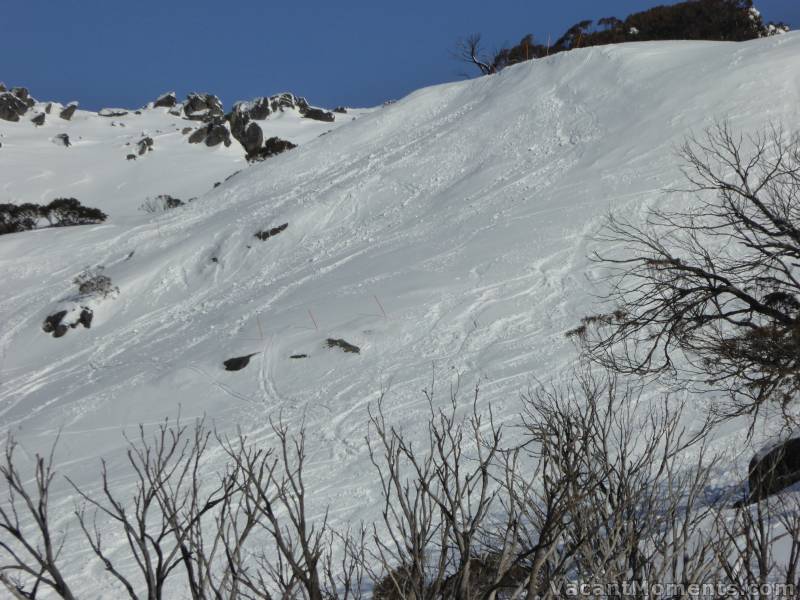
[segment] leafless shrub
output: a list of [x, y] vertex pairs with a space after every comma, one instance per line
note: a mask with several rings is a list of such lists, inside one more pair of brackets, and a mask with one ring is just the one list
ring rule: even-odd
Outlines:
[[481, 46], [481, 34], [472, 34], [458, 41], [455, 53], [455, 58], [472, 66], [478, 69], [482, 75], [487, 75], [496, 72], [496, 67], [493, 63], [491, 57], [485, 54]]
[[800, 499], [791, 493], [772, 497], [765, 501], [749, 505], [740, 503], [730, 511], [721, 511], [716, 515], [715, 530], [712, 534], [714, 557], [722, 572], [720, 579], [730, 591], [728, 595], [755, 600], [764, 600], [777, 597], [794, 598], [800, 591]]
[[163, 194], [151, 198], [147, 198], [140, 206], [139, 209], [147, 213], [152, 214], [162, 213], [162, 212], [182, 206], [185, 204], [182, 200], [173, 197], [167, 194]]
[[55, 444], [47, 457], [36, 454], [32, 489], [25, 483], [27, 479], [20, 472], [16, 464], [14, 455], [17, 445], [12, 438], [6, 442], [4, 458], [0, 471], [7, 488], [6, 502], [0, 506], [0, 550], [4, 556], [0, 568], [0, 582], [15, 599], [35, 599], [43, 588], [49, 588], [57, 597], [70, 600], [75, 598], [58, 563], [65, 539], [57, 536], [50, 521], [49, 504], [51, 486], [54, 478], [53, 455]]
[[112, 285], [111, 278], [103, 273], [104, 269], [102, 265], [95, 267], [87, 267], [79, 274], [74, 278], [73, 282], [78, 288], [79, 295], [83, 297], [92, 296], [105, 298], [110, 295], [119, 293], [119, 288]]
[[[646, 582], [708, 582], [717, 572], [711, 552], [712, 542], [705, 534], [716, 503], [708, 494], [711, 472], [717, 460], [709, 457], [704, 443], [707, 427], [689, 431], [682, 426], [683, 405], [667, 399], [650, 404], [640, 396], [641, 389], [620, 386], [614, 377], [598, 377], [585, 370], [567, 388], [540, 389], [526, 398], [525, 425], [538, 445], [537, 456], [548, 465], [544, 475], [544, 483], [559, 482], [563, 487], [558, 496], [562, 510], [559, 547], [572, 550], [559, 570], [548, 564], [543, 570], [545, 588], [537, 591], [547, 596], [553, 588], [564, 593], [573, 579], [605, 589], [623, 589], [624, 584], [636, 586], [639, 594], [646, 589]], [[682, 458], [689, 447], [697, 456], [692, 462]]]
[[[596, 255], [596, 260], [611, 268], [613, 287], [608, 299], [618, 306], [614, 316], [585, 322], [575, 333], [583, 335], [589, 355], [602, 364], [621, 373], [687, 375], [689, 380], [700, 378], [709, 387], [726, 391], [728, 400], [713, 407], [713, 412], [720, 420], [747, 414], [754, 419], [767, 402], [788, 412], [800, 389], [800, 286], [796, 271], [800, 252], [800, 138], [790, 138], [777, 126], [747, 138], [735, 134], [726, 122], [709, 129], [703, 138], [690, 138], [681, 150], [689, 192], [696, 194], [696, 207], [683, 212], [653, 209], [644, 225], [613, 215], [602, 238], [621, 251]], [[689, 363], [685, 369], [676, 359], [677, 353]]]
[[[576, 581], [607, 590], [633, 589], [617, 597], [646, 597], [648, 582], [689, 586], [722, 583], [743, 591], [753, 584], [797, 582], [800, 563], [800, 506], [774, 498], [755, 506], [731, 508], [727, 496], [714, 490], [711, 477], [719, 463], [707, 448], [708, 422], [686, 429], [683, 403], [670, 398], [649, 401], [637, 387], [622, 385], [612, 376], [585, 369], [564, 386], [542, 386], [525, 396], [521, 420], [522, 442], [506, 445], [504, 428], [496, 423], [489, 407], [482, 409], [477, 388], [469, 406], [458, 402], [457, 388], [443, 405], [434, 398], [434, 384], [426, 394], [429, 412], [423, 444], [417, 445], [387, 420], [381, 400], [370, 412], [369, 452], [383, 499], [382, 522], [344, 532], [333, 530], [326, 516], [312, 519], [305, 471], [308, 460], [304, 427], [293, 433], [280, 421], [272, 424], [274, 450], [255, 443], [240, 433], [231, 438], [213, 435], [202, 420], [190, 425], [164, 423], [148, 434], [143, 427], [129, 443], [127, 461], [135, 483], [119, 492], [104, 462], [98, 491], [74, 487], [82, 500], [74, 514], [89, 548], [130, 598], [166, 599], [183, 585], [196, 600], [299, 598], [310, 600], [359, 599], [371, 591], [376, 599], [483, 600], [562, 597]], [[63, 540], [55, 540], [48, 514], [49, 489], [53, 478], [52, 459], [37, 458], [33, 492], [26, 488], [16, 466], [11, 442], [0, 470], [11, 492], [1, 508], [0, 581], [16, 598], [36, 598], [39, 589], [48, 588], [61, 598], [73, 598], [58, 563]], [[207, 463], [211, 447], [221, 448], [228, 465], [210, 476]], [[127, 547], [109, 552], [107, 541], [111, 531], [119, 532]]]

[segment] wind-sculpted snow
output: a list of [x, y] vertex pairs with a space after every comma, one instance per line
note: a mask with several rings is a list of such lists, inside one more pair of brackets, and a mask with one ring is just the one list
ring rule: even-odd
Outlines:
[[[388, 419], [414, 436], [428, 408], [422, 391], [435, 375], [437, 398], [443, 401], [458, 378], [465, 403], [480, 384], [480, 406], [493, 405], [495, 418], [515, 424], [520, 392], [569, 368], [576, 351], [563, 334], [587, 314], [596, 312], [603, 272], [586, 258], [605, 213], [613, 209], [637, 219], [649, 204], [689, 200], [661, 192], [682, 181], [674, 150], [686, 135], [727, 117], [739, 131], [754, 131], [772, 120], [794, 130], [800, 126], [800, 35], [791, 34], [742, 44], [688, 42], [631, 44], [579, 50], [509, 68], [498, 75], [424, 89], [288, 152], [246, 169], [239, 149], [216, 148], [226, 161], [193, 163], [185, 172], [168, 162], [110, 187], [103, 183], [109, 173], [65, 167], [83, 143], [70, 127], [82, 125], [81, 111], [70, 121], [44, 126], [69, 133], [74, 147], [12, 145], [18, 124], [3, 125], [0, 171], [7, 155], [23, 154], [25, 176], [6, 184], [2, 194], [69, 195], [112, 214], [108, 224], [7, 235], [0, 238], [2, 379], [0, 410], [3, 428], [17, 435], [28, 455], [48, 447], [60, 429], [59, 466], [80, 484], [97, 486], [98, 456], [110, 457], [111, 470], [122, 462], [122, 431], [181, 415], [184, 420], [207, 414], [223, 432], [239, 426], [269, 445], [268, 419], [280, 416], [293, 427], [304, 421], [310, 434], [307, 483], [319, 514], [330, 504], [332, 523], [374, 519], [382, 507], [365, 446], [367, 406], [384, 393]], [[58, 340], [42, 332], [40, 323], [70, 293], [74, 277], [85, 267], [103, 265], [120, 294], [95, 305], [91, 329], [78, 328]], [[171, 193], [182, 179], [195, 201], [153, 217], [112, 202], [113, 195]], [[90, 589], [103, 566], [66, 552]], [[136, 161], [136, 168], [150, 162], [179, 131], [154, 132], [154, 151]], [[227, 372], [222, 361], [253, 354], [245, 369]], [[261, 242], [254, 234], [286, 223], [286, 230]], [[327, 347], [329, 337], [358, 347], [359, 353]], [[60, 508], [66, 516], [75, 498], [63, 488]], [[216, 188], [209, 185], [238, 169], [245, 169]], [[182, 143], [182, 151], [204, 157], [201, 149]], [[128, 169], [120, 136], [119, 169]], [[137, 140], [144, 127], [125, 122]], [[728, 429], [731, 441], [744, 434]], [[129, 481], [120, 470], [118, 484]]]

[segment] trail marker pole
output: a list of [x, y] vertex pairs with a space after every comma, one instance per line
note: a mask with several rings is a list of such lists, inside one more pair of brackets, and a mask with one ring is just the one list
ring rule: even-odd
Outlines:
[[383, 306], [376, 295], [372, 296], [375, 300], [381, 311], [383, 315], [384, 319], [388, 319], [388, 317], [385, 310]]

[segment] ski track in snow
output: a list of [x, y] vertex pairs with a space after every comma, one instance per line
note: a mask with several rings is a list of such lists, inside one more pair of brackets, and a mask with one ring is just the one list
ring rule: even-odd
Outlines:
[[[518, 396], [534, 383], [564, 372], [575, 358], [564, 332], [595, 311], [602, 271], [585, 257], [597, 246], [593, 238], [609, 209], [640, 217], [648, 204], [666, 201], [661, 190], [680, 180], [673, 149], [688, 134], [727, 116], [741, 130], [757, 130], [771, 117], [797, 129], [800, 106], [800, 35], [748, 43], [647, 43], [582, 49], [510, 68], [498, 75], [425, 89], [263, 163], [246, 168], [234, 150], [195, 148], [174, 132], [155, 136], [155, 151], [125, 165], [126, 144], [142, 132], [179, 126], [161, 112], [141, 116], [148, 126], [109, 131], [108, 122], [81, 112], [68, 127], [53, 117], [35, 132], [29, 123], [1, 124], [3, 154], [15, 152], [14, 135], [36, 147], [27, 154], [36, 165], [36, 148], [52, 153], [54, 166], [0, 165], [4, 194], [17, 197], [24, 189], [41, 202], [63, 193], [110, 212], [107, 225], [34, 232], [0, 237], [0, 268], [5, 276], [0, 298], [0, 423], [20, 440], [28, 456], [47, 448], [58, 429], [63, 433], [58, 454], [61, 470], [85, 485], [96, 485], [97, 457], [104, 456], [118, 466], [124, 453], [121, 431], [181, 415], [184, 420], [206, 415], [224, 433], [240, 425], [255, 442], [271, 444], [270, 417], [307, 428], [312, 509], [319, 514], [330, 504], [333, 525], [378, 518], [380, 503], [365, 444], [367, 408], [384, 393], [388, 419], [417, 439], [428, 410], [423, 393], [435, 373], [440, 402], [457, 379], [465, 404], [478, 383], [482, 410], [491, 403], [499, 420], [513, 422], [519, 410]], [[57, 341], [40, 331], [42, 319], [73, 291], [72, 278], [86, 265], [104, 264], [121, 295], [98, 306], [91, 330], [76, 329]], [[144, 215], [136, 209], [145, 196], [160, 192], [198, 200], [162, 215]], [[73, 149], [99, 161], [110, 143], [120, 150], [107, 178], [79, 167]], [[73, 126], [85, 138], [72, 149], [58, 149], [48, 138]], [[326, 337], [342, 337], [362, 348], [357, 356], [324, 347]], [[222, 360], [255, 352], [248, 368], [232, 374], [223, 370]], [[100, 568], [77, 551], [71, 559], [91, 581], [99, 578]], [[260, 242], [254, 232], [288, 223], [282, 234]], [[58, 508], [65, 519], [75, 497], [64, 490]], [[213, 190], [211, 184], [244, 167], [242, 172]], [[722, 445], [742, 439], [734, 430], [719, 440]], [[121, 469], [117, 485], [131, 484]], [[221, 466], [218, 452], [208, 470]]]

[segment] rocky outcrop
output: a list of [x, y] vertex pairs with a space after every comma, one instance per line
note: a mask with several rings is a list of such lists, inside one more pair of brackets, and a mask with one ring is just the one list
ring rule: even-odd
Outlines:
[[750, 462], [748, 471], [749, 495], [748, 502], [757, 502], [782, 490], [800, 481], [800, 437], [794, 437], [754, 456]]
[[44, 125], [46, 116], [44, 112], [43, 112], [34, 116], [31, 120], [31, 121], [34, 125], [39, 126]]
[[61, 110], [59, 114], [60, 118], [67, 120], [72, 120], [71, 119], [78, 107], [78, 102], [73, 102], [68, 104], [65, 108]]
[[282, 232], [288, 228], [288, 223], [281, 224], [282, 225], [265, 230], [260, 231], [254, 234], [255, 237], [262, 241], [264, 241]]
[[2, 92], [0, 95], [0, 119], [15, 122], [20, 120], [18, 119], [28, 111], [28, 105], [13, 92]]
[[247, 102], [238, 102], [234, 106], [231, 114], [235, 113], [246, 116], [253, 120], [264, 120], [274, 113], [292, 109], [297, 110], [303, 117], [326, 121], [334, 121], [333, 113], [312, 107], [305, 98], [287, 92], [267, 97], [259, 97]]
[[103, 117], [117, 117], [127, 115], [129, 111], [124, 109], [116, 108], [102, 108], [97, 114]]
[[175, 92], [171, 91], [163, 94], [156, 99], [153, 104], [154, 108], [161, 107], [165, 107], [170, 108], [174, 107], [177, 103], [177, 98]]
[[190, 135], [188, 139], [188, 143], [205, 143], [206, 146], [213, 147], [223, 143], [227, 148], [231, 143], [230, 132], [225, 124], [220, 122], [212, 122], [205, 126], [199, 128]]
[[248, 156], [255, 154], [262, 148], [264, 140], [262, 129], [255, 122], [250, 122], [245, 129], [245, 130], [239, 140], [246, 152]]
[[210, 94], [193, 93], [188, 95], [186, 100], [183, 104], [183, 111], [186, 118], [206, 122], [211, 122], [222, 118], [224, 114], [223, 105], [218, 97]]
[[252, 162], [255, 161], [261, 161], [265, 159], [292, 149], [297, 145], [287, 140], [283, 140], [277, 137], [272, 137], [267, 139], [263, 147], [253, 154], [247, 156], [247, 159]]
[[247, 109], [245, 103], [238, 103], [231, 112], [226, 117], [230, 125], [231, 134], [235, 139], [241, 143], [248, 157], [257, 153], [262, 146], [264, 140], [261, 128], [251, 120], [251, 111]]
[[334, 114], [323, 110], [318, 108], [309, 107], [302, 113], [305, 118], [307, 118], [325, 122], [333, 122], [335, 118]]
[[202, 143], [206, 138], [207, 132], [205, 127], [201, 127], [194, 131], [188, 138], [188, 142], [192, 144], [198, 143]]
[[35, 99], [31, 97], [27, 88], [21, 87], [12, 88], [11, 93], [23, 102], [29, 109], [35, 105]]
[[68, 310], [62, 310], [47, 316], [42, 325], [43, 332], [52, 334], [52, 337], [57, 338], [64, 336], [70, 329], [74, 329], [81, 325], [86, 329], [90, 329], [93, 319], [93, 312], [89, 307], [82, 306], [77, 309], [72, 310], [71, 318], [65, 319], [68, 314]]
[[296, 110], [302, 117], [328, 122], [333, 122], [335, 118], [334, 113], [310, 106], [306, 99], [290, 93], [284, 93], [268, 97], [259, 97], [247, 102], [237, 102], [226, 116], [232, 136], [239, 141], [245, 150], [246, 156], [250, 161], [261, 160], [295, 147], [293, 143], [277, 138], [271, 138], [264, 144], [263, 130], [253, 121], [265, 120], [272, 114], [289, 110]]
[[226, 371], [237, 371], [242, 369], [246, 367], [249, 363], [252, 356], [255, 356], [255, 353], [243, 356], [231, 358], [224, 361], [223, 365]]
[[139, 156], [141, 156], [148, 152], [153, 150], [154, 141], [150, 136], [145, 136], [137, 142], [137, 147]]

